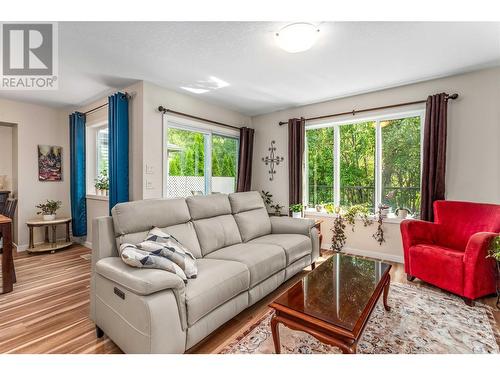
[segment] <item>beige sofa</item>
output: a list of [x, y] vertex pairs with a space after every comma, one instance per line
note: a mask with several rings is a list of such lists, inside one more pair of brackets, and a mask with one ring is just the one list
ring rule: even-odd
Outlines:
[[[285, 281], [315, 261], [319, 254], [319, 238], [311, 220], [282, 217], [269, 217], [258, 191], [226, 195], [194, 196], [186, 199], [148, 200], [118, 204], [112, 211], [112, 217], [97, 218], [93, 223], [91, 298], [91, 319], [95, 322], [98, 338], [104, 333], [126, 353], [182, 353], [195, 345], [224, 323], [274, 290]], [[185, 284], [177, 275], [161, 270], [132, 268], [122, 262], [117, 250], [122, 242], [137, 243], [143, 241], [148, 231], [156, 225], [175, 237], [197, 257], [198, 276]]]

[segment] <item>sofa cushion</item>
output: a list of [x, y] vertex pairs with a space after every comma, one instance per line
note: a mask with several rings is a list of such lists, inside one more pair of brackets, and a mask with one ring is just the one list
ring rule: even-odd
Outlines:
[[463, 295], [464, 266], [463, 257], [465, 252], [432, 244], [420, 244], [409, 248], [410, 274], [425, 281], [457, 294]]
[[210, 195], [203, 195], [191, 196], [185, 199], [192, 219], [195, 220], [214, 217], [217, 216], [231, 214], [231, 208], [227, 194], [214, 194]]
[[197, 220], [193, 222], [200, 245], [202, 254], [204, 256], [220, 248], [229, 246], [234, 244], [241, 243], [241, 239], [239, 230], [234, 218], [231, 214]]
[[158, 269], [145, 269], [133, 268], [124, 263], [119, 257], [109, 257], [99, 260], [96, 264], [96, 272], [105, 278], [123, 286], [126, 289], [138, 295], [148, 295], [166, 289], [184, 289], [185, 285], [183, 279], [173, 273]]
[[245, 264], [250, 273], [250, 287], [253, 287], [286, 267], [286, 258], [284, 250], [280, 246], [269, 244], [249, 243], [234, 245], [220, 249], [209, 254], [206, 258], [213, 259], [230, 260], [239, 262]]
[[114, 222], [115, 234], [120, 235], [150, 230], [154, 227], [162, 228], [174, 225], [188, 222], [190, 218], [189, 210], [184, 199], [152, 199], [120, 203], [114, 206], [112, 210], [113, 222]]
[[286, 254], [287, 266], [291, 264], [297, 260], [307, 255], [310, 255], [312, 251], [312, 244], [311, 239], [307, 236], [299, 234], [272, 234], [259, 237], [254, 239], [249, 242], [252, 243], [264, 243], [277, 245], [283, 248]]
[[261, 196], [259, 192], [255, 191], [245, 192], [233, 193], [229, 195], [229, 200], [231, 205], [232, 213], [234, 214], [245, 211], [248, 211], [261, 208], [265, 208], [265, 205]]
[[240, 294], [248, 290], [250, 277], [248, 269], [244, 264], [232, 261], [209, 259], [204, 258], [197, 261], [198, 269], [198, 278], [189, 280], [186, 289], [187, 321], [189, 326], [193, 325], [200, 319], [214, 310], [221, 305]]
[[266, 209], [261, 208], [254, 210], [246, 211], [235, 214], [234, 213], [234, 217], [238, 226], [243, 242], [246, 242], [258, 237], [266, 235], [271, 233], [271, 223]]

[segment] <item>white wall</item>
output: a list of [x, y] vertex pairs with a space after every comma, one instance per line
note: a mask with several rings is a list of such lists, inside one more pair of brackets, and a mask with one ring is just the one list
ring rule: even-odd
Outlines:
[[7, 176], [7, 179], [3, 190], [12, 190], [12, 173], [13, 157], [12, 159], [13, 151], [13, 126], [3, 125], [0, 122], [0, 176], [4, 175]]
[[[312, 117], [341, 112], [425, 99], [428, 95], [443, 92], [460, 94], [459, 100], [450, 101], [448, 115], [447, 190], [446, 198], [452, 200], [462, 200], [482, 202], [500, 203], [500, 150], [498, 146], [500, 135], [500, 68], [495, 68], [429, 81], [385, 90], [281, 111], [252, 118], [252, 126], [256, 129], [253, 163], [252, 188], [256, 190], [269, 190], [274, 196], [275, 200], [287, 206], [288, 192], [287, 126], [278, 127], [278, 122], [287, 120], [294, 117]], [[356, 240], [350, 244], [364, 250], [371, 249], [374, 244], [381, 253], [394, 254], [403, 254], [398, 229], [392, 233], [395, 239], [388, 244], [380, 246], [372, 239], [364, 242]], [[277, 154], [285, 157], [284, 163], [277, 167], [277, 173], [272, 183], [268, 178], [267, 168], [260, 158], [265, 156], [271, 140], [276, 140]], [[331, 231], [325, 230], [326, 242], [330, 242]], [[397, 110], [414, 109], [415, 106]]]
[[[68, 127], [61, 126], [60, 112], [52, 108], [26, 103], [0, 99], [0, 122], [7, 122], [17, 124], [17, 136], [18, 142], [14, 157], [17, 161], [18, 200], [18, 219], [16, 224], [18, 232], [18, 250], [26, 249], [28, 242], [28, 231], [25, 224], [26, 220], [36, 216], [36, 205], [48, 199], [61, 200], [63, 205], [57, 215], [64, 216], [70, 216], [69, 192], [69, 134]], [[63, 147], [63, 180], [59, 182], [38, 182], [38, 159], [37, 148], [38, 144], [58, 145]], [[43, 241], [42, 231], [36, 231], [35, 242]], [[58, 235], [63, 236], [64, 228], [60, 227]]]
[[[252, 123], [250, 117], [238, 113], [224, 108], [207, 103], [203, 101], [203, 94], [199, 99], [191, 96], [177, 93], [148, 82], [144, 82], [143, 91], [143, 98], [142, 147], [143, 163], [142, 165], [143, 199], [154, 198], [158, 198], [162, 196], [163, 142], [162, 144], [163, 130], [162, 115], [157, 109], [160, 104], [169, 109], [193, 115], [236, 126], [248, 126]], [[146, 174], [146, 165], [152, 168], [152, 174]], [[147, 180], [151, 183], [150, 187], [146, 188]], [[141, 145], [136, 145], [138, 151]]]

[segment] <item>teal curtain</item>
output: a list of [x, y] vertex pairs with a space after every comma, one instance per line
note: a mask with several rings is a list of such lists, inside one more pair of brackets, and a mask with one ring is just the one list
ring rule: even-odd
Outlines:
[[70, 188], [71, 202], [72, 224], [72, 232], [73, 236], [85, 236], [87, 232], [86, 192], [86, 182], [85, 137], [85, 114], [76, 112], [69, 116], [70, 138]]
[[116, 93], [108, 98], [109, 102], [108, 110], [109, 142], [108, 150], [109, 152], [109, 211], [118, 203], [129, 201], [129, 125], [128, 98], [126, 94], [122, 93]]

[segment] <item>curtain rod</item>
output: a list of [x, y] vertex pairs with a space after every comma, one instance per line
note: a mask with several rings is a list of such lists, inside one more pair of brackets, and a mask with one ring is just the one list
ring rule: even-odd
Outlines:
[[229, 128], [240, 131], [239, 130], [241, 129], [238, 127], [234, 126], [211, 120], [203, 118], [180, 112], [168, 109], [160, 105], [157, 110], [164, 114], [169, 113], [170, 113], [202, 121], [214, 124], [220, 126]]
[[[372, 111], [385, 109], [398, 107], [411, 105], [418, 104], [426, 103], [427, 100], [421, 100], [419, 101], [401, 103], [390, 105], [378, 107], [364, 109], [358, 110], [353, 109], [352, 111], [348, 112], [344, 112], [321, 116], [309, 118], [305, 119], [305, 121], [309, 121], [322, 119], [340, 116], [345, 115], [352, 114], [353, 116], [359, 113], [368, 112]], [[459, 94], [455, 93], [454, 94], [446, 96], [446, 100], [451, 99], [453, 100], [458, 98]], [[280, 121], [279, 126], [283, 125], [288, 124], [288, 121]]]
[[[101, 105], [91, 109], [85, 112], [82, 113], [85, 115], [86, 115], [90, 113], [94, 112], [100, 109], [108, 106], [108, 104], [107, 102]], [[129, 99], [132, 97], [129, 93], [128, 93], [126, 92], [124, 93], [128, 100]]]

